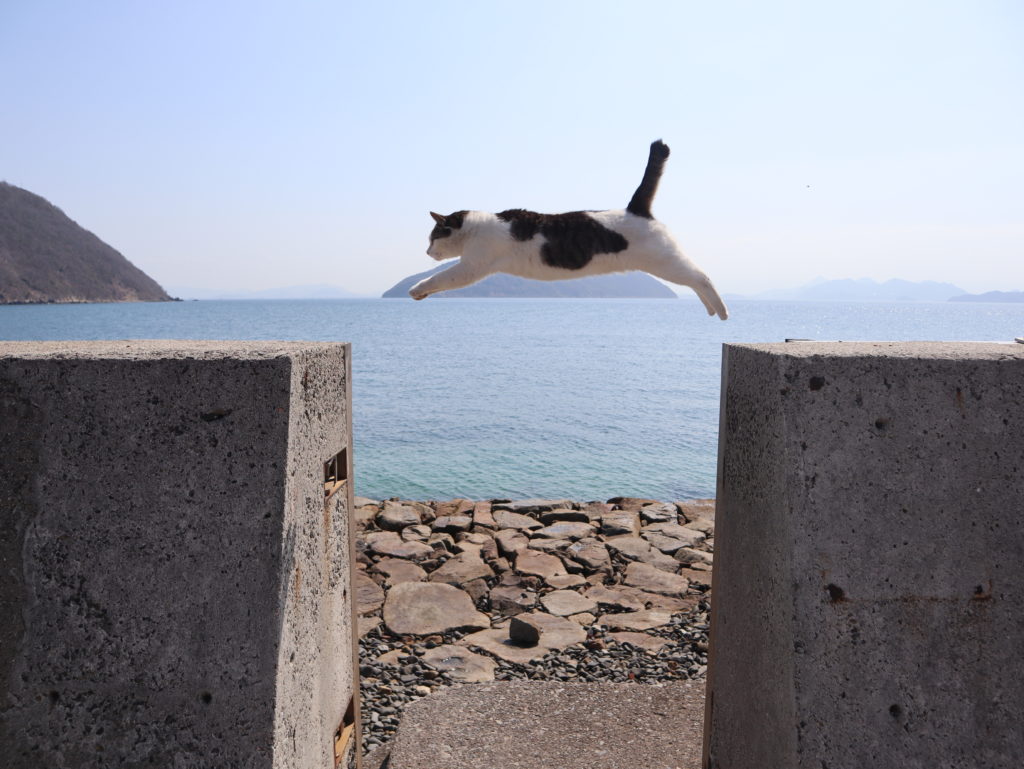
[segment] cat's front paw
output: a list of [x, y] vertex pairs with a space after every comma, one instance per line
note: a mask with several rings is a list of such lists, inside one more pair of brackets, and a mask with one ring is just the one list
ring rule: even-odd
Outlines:
[[425, 299], [430, 293], [422, 289], [418, 289], [418, 287], [414, 287], [409, 290], [409, 294], [413, 299], [418, 301]]

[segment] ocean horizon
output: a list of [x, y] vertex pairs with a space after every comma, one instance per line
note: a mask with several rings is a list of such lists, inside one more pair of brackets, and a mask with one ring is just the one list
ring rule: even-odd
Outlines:
[[351, 342], [353, 350], [354, 493], [377, 499], [478, 499], [538, 497], [601, 501], [618, 495], [672, 500], [715, 496], [721, 349], [723, 344], [779, 342], [791, 337], [821, 341], [1010, 341], [1024, 333], [1024, 305], [976, 303], [855, 303], [731, 300], [729, 321], [709, 318], [696, 299], [461, 299], [412, 301], [362, 298], [307, 300], [212, 300], [153, 303], [0, 306], [0, 340], [162, 339], [293, 340]]

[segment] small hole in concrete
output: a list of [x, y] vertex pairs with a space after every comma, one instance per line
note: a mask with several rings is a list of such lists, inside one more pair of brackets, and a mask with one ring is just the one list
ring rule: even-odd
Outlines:
[[831, 583], [825, 587], [829, 596], [829, 601], [834, 603], [844, 601], [845, 599], [845, 593], [843, 589]]
[[901, 708], [898, 704], [894, 704], [889, 707], [889, 713], [895, 718], [899, 718], [903, 712]]
[[207, 692], [203, 692], [200, 696], [201, 701], [205, 704], [210, 704], [213, 698], [211, 693]]
[[879, 417], [874, 424], [876, 428], [880, 430], [884, 430], [889, 424], [890, 420], [884, 417]]
[[810, 377], [809, 384], [809, 390], [816, 391], [821, 389], [825, 384], [825, 378], [820, 376]]
[[52, 703], [56, 703], [59, 701], [60, 697], [59, 693], [55, 690], [49, 692], [49, 698]]

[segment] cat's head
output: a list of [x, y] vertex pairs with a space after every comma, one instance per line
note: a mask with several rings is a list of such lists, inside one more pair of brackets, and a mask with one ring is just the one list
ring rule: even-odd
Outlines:
[[429, 213], [436, 223], [430, 234], [430, 241], [427, 254], [436, 260], [441, 261], [461, 255], [462, 251], [464, 233], [462, 229], [465, 217], [468, 212], [464, 210], [445, 216], [433, 212]]

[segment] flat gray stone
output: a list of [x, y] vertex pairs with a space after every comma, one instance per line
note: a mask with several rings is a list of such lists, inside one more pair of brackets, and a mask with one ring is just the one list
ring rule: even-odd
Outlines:
[[663, 769], [700, 769], [703, 740], [703, 682], [680, 682], [662, 686], [600, 683], [571, 683], [519, 680], [446, 687], [408, 705], [394, 740], [390, 760], [390, 769]]
[[499, 586], [492, 588], [489, 595], [491, 603], [492, 612], [506, 616], [518, 614], [530, 610], [536, 605], [537, 599], [536, 593], [518, 586]]
[[687, 592], [689, 585], [688, 580], [684, 577], [661, 570], [643, 563], [633, 562], [627, 566], [624, 581], [626, 585], [637, 587], [644, 591], [672, 597], [683, 597]]
[[424, 543], [416, 541], [405, 542], [395, 532], [377, 532], [366, 536], [366, 541], [372, 551], [381, 555], [414, 560], [422, 560], [429, 557], [433, 552], [433, 548]]
[[383, 608], [384, 621], [390, 631], [399, 635], [426, 635], [458, 629], [477, 629], [490, 627], [490, 618], [476, 610], [469, 595], [456, 587], [442, 583], [406, 582], [389, 589]]
[[700, 600], [700, 596], [687, 594], [681, 598], [657, 594], [635, 589], [635, 594], [639, 601], [643, 601], [646, 608], [662, 610], [674, 613], [688, 612], [697, 606]]
[[562, 521], [544, 527], [532, 532], [532, 536], [558, 540], [561, 539], [573, 541], [593, 536], [595, 532], [595, 528], [588, 523], [573, 521]]
[[589, 626], [595, 623], [597, 618], [594, 614], [587, 612], [581, 613], [569, 616], [568, 619], [582, 626]]
[[633, 512], [639, 511], [642, 507], [653, 504], [661, 504], [658, 500], [642, 498], [624, 497], [615, 497], [607, 501], [616, 505], [623, 510]]
[[472, 512], [474, 505], [473, 501], [464, 498], [460, 498], [444, 502], [438, 502], [434, 504], [435, 513], [437, 517], [466, 515]]
[[543, 512], [538, 515], [539, 520], [546, 525], [553, 524], [560, 521], [575, 521], [587, 523], [591, 522], [591, 514], [585, 511], [568, 508], [557, 508], [546, 512]]
[[485, 579], [481, 578], [477, 578], [459, 586], [469, 594], [475, 605], [482, 599], [487, 596], [489, 592], [489, 588]]
[[494, 574], [492, 570], [476, 553], [466, 552], [452, 557], [441, 566], [431, 573], [427, 580], [431, 582], [442, 582], [454, 585], [461, 586], [473, 580], [490, 577]]
[[600, 619], [600, 623], [614, 630], [629, 630], [638, 631], [647, 630], [667, 625], [671, 620], [671, 612], [660, 610], [647, 609], [639, 611], [603, 615]]
[[573, 590], [557, 590], [542, 596], [540, 600], [545, 609], [551, 614], [563, 617], [584, 612], [591, 612], [597, 609], [597, 602]]
[[515, 561], [515, 571], [521, 574], [538, 576], [542, 578], [566, 574], [567, 572], [561, 560], [555, 556], [529, 550], [524, 550], [517, 555]]
[[532, 512], [537, 513], [543, 512], [559, 508], [573, 507], [573, 502], [568, 500], [525, 499], [506, 502], [494, 503], [493, 508], [495, 511], [504, 510], [520, 513]]
[[370, 507], [357, 508], [354, 512], [354, 521], [358, 530], [365, 530], [375, 519], [378, 512], [376, 508]]
[[693, 529], [704, 533], [707, 537], [711, 537], [714, 535], [715, 525], [714, 519], [701, 518], [686, 522], [683, 527]]
[[409, 525], [401, 530], [400, 535], [403, 541], [421, 541], [425, 542], [430, 536], [432, 532], [431, 528], [427, 525], [423, 524]]
[[593, 571], [611, 571], [610, 555], [606, 546], [601, 542], [595, 539], [579, 540], [566, 549], [567, 555], [581, 565]]
[[530, 542], [528, 538], [518, 530], [510, 529], [506, 529], [497, 532], [494, 538], [500, 553], [506, 556], [512, 556], [528, 548]]
[[482, 558], [482, 546], [474, 543], [461, 541], [454, 544], [453, 548], [455, 553], [460, 554], [469, 554], [477, 558]]
[[601, 528], [601, 533], [607, 536], [616, 536], [620, 535], [633, 536], [639, 535], [640, 527], [640, 522], [637, 513], [621, 510], [602, 514], [600, 518]]
[[696, 499], [676, 503], [678, 508], [688, 522], [690, 522], [700, 519], [714, 521], [715, 517], [716, 503], [715, 499]]
[[639, 514], [642, 520], [649, 523], [666, 522], [678, 522], [678, 511], [675, 505], [670, 503], [658, 503], [651, 505], [645, 505], [639, 510]]
[[641, 537], [635, 536], [618, 536], [606, 538], [607, 547], [628, 560], [638, 561], [665, 571], [674, 572], [679, 568], [679, 564], [671, 557], [652, 547], [648, 541]]
[[474, 528], [478, 527], [491, 530], [498, 528], [497, 524], [493, 517], [490, 502], [482, 501], [474, 504], [472, 514]]
[[709, 553], [692, 548], [684, 547], [674, 553], [673, 557], [676, 561], [685, 565], [692, 565], [701, 564], [709, 566], [713, 564], [713, 556]]
[[613, 552], [633, 561], [642, 561], [650, 556], [651, 546], [648, 541], [638, 536], [630, 535], [622, 535], [618, 536], [607, 537], [605, 541], [607, 547]]
[[400, 530], [408, 526], [421, 524], [421, 517], [417, 510], [408, 506], [394, 504], [389, 502], [377, 516], [376, 521], [379, 527], [386, 530]]
[[646, 608], [645, 603], [635, 595], [634, 590], [617, 586], [608, 587], [601, 585], [596, 585], [588, 589], [585, 594], [588, 598], [594, 601], [602, 608], [611, 608], [626, 611], [638, 611]]
[[425, 650], [421, 658], [423, 662], [440, 671], [447, 673], [451, 679], [458, 682], [467, 683], [494, 681], [494, 672], [496, 665], [493, 660], [470, 651], [464, 647], [447, 644]]
[[467, 543], [482, 546], [494, 542], [494, 533], [482, 531], [467, 532], [457, 535], [457, 544], [461, 545]]
[[505, 510], [498, 510], [492, 513], [496, 522], [501, 529], [529, 530], [542, 528], [543, 524], [539, 521], [529, 516]]
[[359, 637], [362, 638], [381, 624], [381, 618], [378, 616], [358, 616], [357, 630]]
[[380, 609], [384, 602], [385, 598], [384, 590], [368, 576], [360, 571], [356, 571], [354, 577], [354, 589], [358, 615], [370, 614]]
[[558, 551], [564, 551], [572, 543], [568, 540], [560, 540], [552, 539], [537, 538], [530, 540], [529, 548], [537, 551], [551, 553]]
[[643, 528], [641, 536], [649, 539], [652, 535], [656, 534], [678, 540], [682, 546], [694, 547], [705, 541], [706, 535], [701, 531], [692, 527], [688, 524], [684, 526], [673, 523], [655, 523]]
[[649, 533], [643, 532], [642, 536], [651, 546], [666, 555], [670, 556], [685, 545], [683, 541], [654, 532]]
[[588, 584], [585, 578], [577, 574], [570, 574], [566, 575], [555, 575], [545, 579], [545, 583], [549, 586], [557, 590], [579, 586]]
[[712, 582], [712, 572], [708, 570], [700, 570], [690, 567], [683, 567], [678, 572], [681, 576], [685, 576], [690, 582], [691, 586], [695, 586], [706, 589], [710, 589]]
[[419, 566], [405, 559], [383, 558], [373, 566], [374, 570], [386, 575], [386, 584], [389, 588], [404, 582], [421, 581], [426, 578], [426, 572]]
[[450, 552], [454, 549], [455, 541], [453, 537], [446, 532], [433, 532], [427, 540], [427, 544], [440, 554], [446, 551]]
[[538, 624], [544, 630], [536, 646], [526, 647], [516, 645], [508, 638], [508, 630], [498, 628], [482, 631], [465, 636], [456, 643], [460, 645], [479, 648], [507, 661], [524, 664], [544, 656], [549, 652], [562, 649], [585, 640], [586, 632], [581, 626], [569, 620], [544, 613], [531, 613], [527, 615], [517, 615], [517, 617], [527, 617]]
[[581, 511], [587, 513], [592, 522], [599, 522], [600, 517], [605, 514], [613, 511], [613, 505], [602, 502], [593, 501], [581, 506]]
[[455, 533], [469, 530], [473, 522], [471, 517], [464, 515], [452, 515], [448, 516], [442, 516], [435, 519], [432, 525], [433, 531], [440, 531], [450, 533]]

